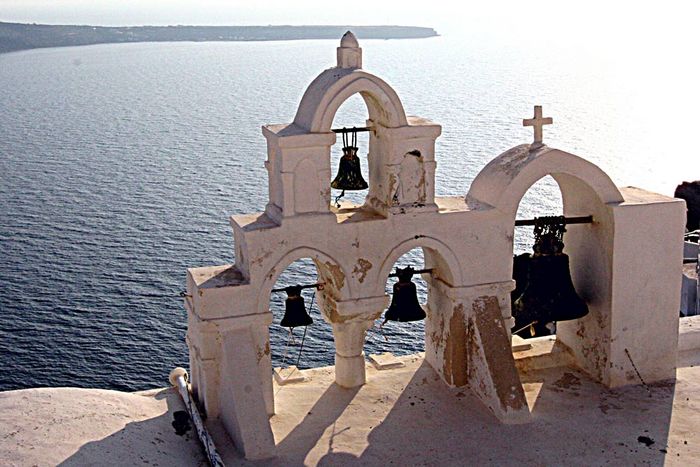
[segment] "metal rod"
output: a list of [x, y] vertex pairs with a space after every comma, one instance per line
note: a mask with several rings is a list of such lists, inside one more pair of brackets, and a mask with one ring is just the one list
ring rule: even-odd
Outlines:
[[316, 288], [320, 290], [323, 290], [323, 285], [324, 287], [325, 283], [316, 283], [314, 284], [310, 284], [294, 286], [290, 286], [282, 288], [272, 289], [271, 292], [282, 292], [286, 291], [290, 288], [293, 287], [297, 287], [300, 289]]
[[372, 128], [370, 127], [354, 127], [352, 128], [340, 128], [332, 129], [331, 131], [335, 133], [343, 133], [362, 132], [368, 132], [372, 130]]
[[197, 434], [204, 448], [209, 464], [214, 467], [224, 467], [224, 463], [216, 450], [213, 440], [205, 427], [198, 410], [192, 399], [187, 382], [188, 376], [187, 371], [181, 367], [177, 367], [170, 373], [169, 378], [171, 384], [176, 387], [183, 401], [187, 411], [195, 426]]
[[[427, 269], [416, 270], [415, 269], [414, 274], [420, 274], [430, 272], [434, 271], [433, 270], [433, 268], [429, 268]], [[398, 277], [398, 273], [394, 272], [396, 273], [392, 273], [387, 277]]]
[[[587, 224], [593, 222], [593, 216], [589, 215], [590, 216], [570, 217], [564, 217], [564, 225], [575, 224]], [[515, 226], [528, 226], [535, 225], [538, 220], [537, 218], [533, 219], [521, 219], [515, 221]], [[559, 221], [556, 217], [550, 221], [548, 220], [541, 220], [538, 222], [543, 222], [549, 224], [555, 224], [559, 222]]]

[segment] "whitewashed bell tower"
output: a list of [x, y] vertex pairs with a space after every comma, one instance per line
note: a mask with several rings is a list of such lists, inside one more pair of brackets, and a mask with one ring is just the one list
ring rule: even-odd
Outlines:
[[[188, 269], [187, 280], [188, 341], [193, 391], [211, 420], [219, 420], [248, 459], [274, 457], [276, 447], [268, 418], [275, 413], [268, 326], [273, 322], [269, 307], [270, 293], [280, 273], [292, 262], [304, 257], [313, 260], [324, 288], [316, 294], [323, 317], [333, 330], [335, 383], [347, 389], [365, 384], [364, 335], [390, 303], [384, 287], [397, 259], [413, 248], [423, 248], [428, 288], [425, 359], [447, 386], [466, 387], [503, 423], [525, 423], [531, 417], [510, 347], [514, 220], [521, 197], [539, 179], [550, 174], [561, 187], [565, 216], [592, 216], [593, 223], [570, 228], [565, 237], [574, 286], [588, 302], [589, 316], [561, 324], [556, 339], [573, 353], [577, 365], [603, 384], [613, 387], [636, 382], [635, 369], [649, 383], [674, 376], [682, 253], [681, 242], [685, 220], [684, 202], [635, 188], [618, 188], [600, 168], [576, 155], [544, 146], [540, 125], [552, 122], [535, 113], [535, 142], [516, 146], [493, 159], [476, 177], [467, 194], [435, 198], [435, 141], [442, 127], [421, 117], [407, 117], [396, 93], [386, 82], [362, 69], [362, 51], [355, 37], [348, 31], [337, 50], [337, 65], [322, 72], [306, 89], [293, 123], [264, 126], [270, 198], [263, 212], [231, 217], [235, 247], [235, 264]], [[330, 156], [337, 137], [330, 127], [340, 105], [358, 92], [368, 108], [369, 148], [369, 190], [363, 205], [335, 208], [330, 201]]]
[[337, 66], [321, 73], [308, 87], [302, 99], [293, 123], [289, 124], [263, 126], [263, 133], [267, 139], [270, 200], [265, 213], [276, 221], [306, 213], [331, 214], [330, 171], [331, 146], [336, 143], [336, 135], [331, 130], [333, 119], [340, 105], [352, 95], [359, 93], [366, 103], [369, 116], [367, 126], [371, 128], [369, 140], [369, 193], [364, 207], [384, 216], [390, 213], [413, 211], [435, 211], [434, 194], [435, 161], [434, 156], [435, 140], [440, 135], [441, 127], [425, 119], [406, 116], [402, 104], [394, 90], [382, 80], [362, 69], [362, 51], [353, 33], [346, 32], [337, 51]]

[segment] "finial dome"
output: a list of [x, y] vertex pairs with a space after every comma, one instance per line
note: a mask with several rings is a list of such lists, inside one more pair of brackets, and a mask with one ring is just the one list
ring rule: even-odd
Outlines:
[[344, 48], [359, 48], [359, 43], [356, 37], [352, 32], [348, 30], [341, 38], [340, 46]]
[[342, 37], [340, 43], [340, 47], [337, 48], [337, 63], [339, 68], [362, 68], [362, 50], [359, 46], [357, 39], [351, 31], [347, 31]]

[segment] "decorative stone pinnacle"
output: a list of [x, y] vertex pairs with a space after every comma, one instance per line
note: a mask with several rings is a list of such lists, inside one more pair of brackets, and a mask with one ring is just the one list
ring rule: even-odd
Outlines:
[[362, 68], [362, 50], [359, 46], [358, 40], [351, 31], [347, 31], [341, 39], [340, 45], [337, 49], [337, 66], [341, 68]]
[[534, 127], [534, 140], [531, 146], [535, 148], [543, 146], [543, 132], [542, 130], [544, 125], [548, 125], [553, 123], [553, 119], [550, 117], [542, 118], [542, 106], [536, 105], [534, 108], [534, 117], [530, 119], [523, 119], [523, 126], [530, 126]]
[[359, 48], [359, 43], [356, 37], [352, 32], [348, 30], [342, 37], [341, 40], [340, 46], [346, 48]]

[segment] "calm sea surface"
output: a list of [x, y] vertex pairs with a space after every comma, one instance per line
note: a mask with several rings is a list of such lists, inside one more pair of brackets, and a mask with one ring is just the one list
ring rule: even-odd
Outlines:
[[[40, 386], [76, 386], [136, 390], [167, 385], [167, 374], [175, 365], [187, 366], [186, 313], [178, 293], [183, 290], [186, 267], [233, 263], [233, 240], [227, 218], [232, 214], [262, 211], [267, 200], [266, 147], [260, 128], [265, 123], [291, 122], [305, 87], [320, 71], [334, 64], [336, 40], [256, 43], [151, 43], [47, 49], [0, 55], [0, 390]], [[521, 127], [521, 119], [532, 115], [532, 104], [543, 104], [545, 115], [554, 117], [555, 125], [544, 128], [547, 144], [575, 153], [600, 165], [619, 185], [636, 185], [669, 194], [682, 179], [700, 178], [699, 163], [689, 170], [686, 156], [672, 146], [674, 126], [649, 103], [648, 95], [666, 85], [617, 67], [614, 59], [560, 49], [550, 51], [503, 49], [449, 37], [422, 40], [363, 41], [365, 68], [385, 79], [396, 89], [408, 114], [427, 117], [444, 126], [437, 145], [437, 194], [464, 195], [474, 177], [488, 161], [511, 146], [530, 141], [532, 131]], [[371, 331], [366, 352], [412, 353], [423, 348], [422, 325], [386, 325], [383, 335]], [[334, 352], [330, 329], [314, 307], [315, 326], [309, 328], [300, 367], [332, 364]], [[561, 200], [552, 180], [545, 179], [530, 190], [521, 204], [520, 216], [559, 213]], [[273, 324], [271, 334], [274, 365], [297, 358], [300, 329], [295, 344], [287, 346], [287, 332]], [[355, 95], [339, 110], [335, 125], [362, 125], [367, 114], [361, 99]], [[279, 279], [279, 285], [314, 280], [315, 271], [308, 260], [291, 265]], [[270, 299], [276, 322], [281, 318], [284, 295]], [[400, 263], [420, 266], [420, 251], [405, 254]], [[529, 249], [528, 230], [515, 239], [518, 252]], [[366, 139], [360, 136], [361, 154], [366, 154]]]

